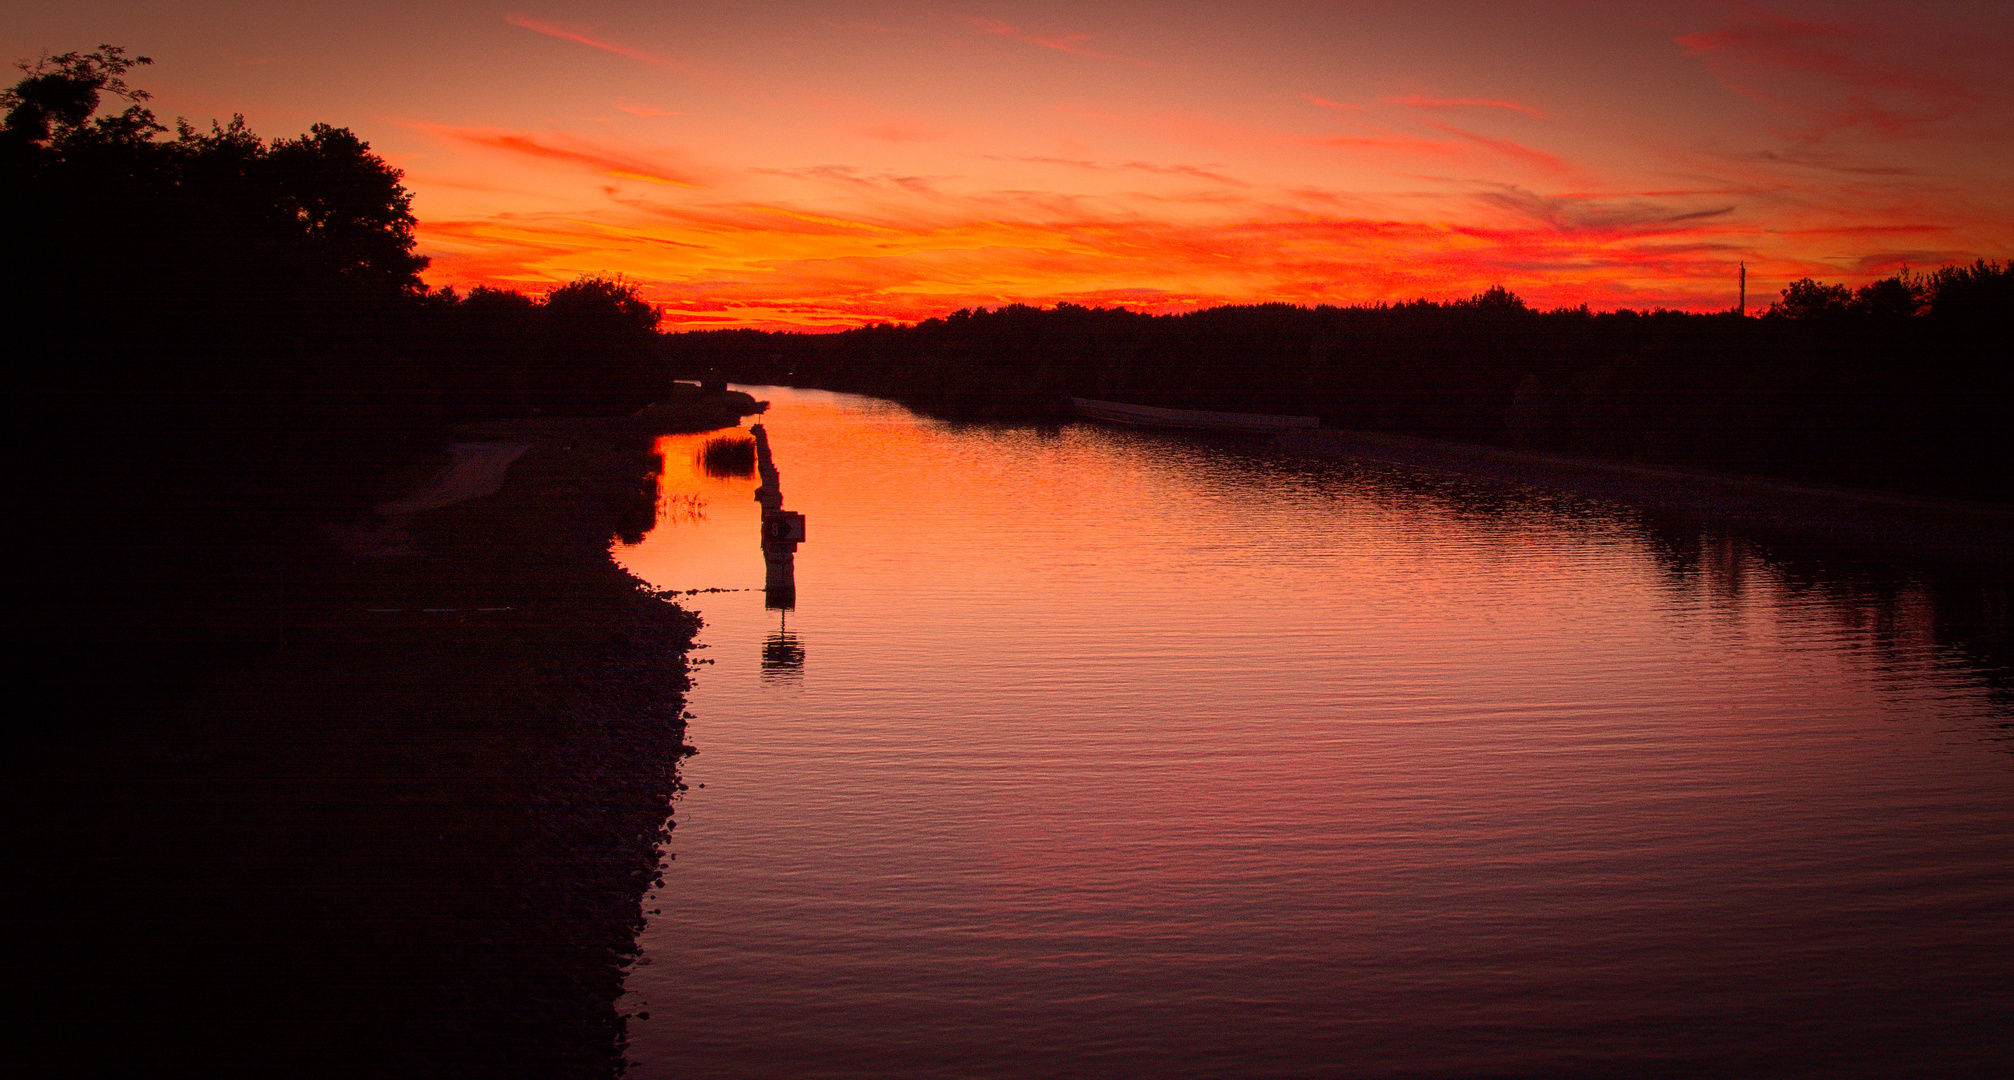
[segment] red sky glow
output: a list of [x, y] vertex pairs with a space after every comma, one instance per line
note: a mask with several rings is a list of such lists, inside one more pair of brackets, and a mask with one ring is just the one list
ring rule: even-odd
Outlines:
[[66, 6], [11, 3], [0, 37], [13, 59], [113, 43], [157, 59], [138, 79], [164, 119], [244, 116], [264, 136], [294, 135], [318, 120], [353, 128], [407, 175], [432, 284], [542, 289], [587, 273], [621, 274], [666, 308], [668, 328], [747, 326], [817, 329], [926, 318], [962, 307], [1066, 301], [1164, 312], [1243, 302], [1352, 303], [1462, 297], [1502, 283], [1538, 306], [1728, 308], [1744, 261], [1753, 305], [1798, 276], [1857, 283], [1910, 266], [2014, 257], [2014, 18], [1998, 3], [941, 3], [381, 2], [299, 11], [241, 0], [175, 5], [84, 1]]

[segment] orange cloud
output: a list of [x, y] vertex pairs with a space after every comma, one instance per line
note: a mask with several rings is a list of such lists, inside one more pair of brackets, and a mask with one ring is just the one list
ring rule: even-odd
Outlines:
[[[1483, 99], [1452, 99], [1428, 98], [1418, 94], [1382, 97], [1381, 102], [1433, 109], [1442, 109], [1458, 107], [1485, 107], [1502, 109], [1517, 112], [1539, 119], [1544, 119], [1544, 114], [1533, 108], [1511, 101]], [[1321, 104], [1331, 104], [1326, 102], [1317, 102]]]
[[1501, 226], [1465, 225], [1456, 206], [1445, 221], [1338, 216], [1250, 206], [1221, 219], [1180, 223], [1122, 211], [1096, 211], [1007, 196], [877, 216], [765, 204], [657, 205], [632, 200], [630, 218], [593, 225], [555, 215], [422, 225], [421, 236], [436, 283], [548, 284], [587, 272], [619, 272], [639, 282], [675, 325], [763, 325], [811, 329], [927, 318], [963, 306], [1056, 302], [1125, 304], [1146, 310], [1175, 311], [1257, 298], [1307, 304], [1463, 296], [1504, 283], [1541, 306], [1578, 304], [1723, 308], [1734, 261], [1759, 262], [1727, 207], [1543, 196], [1505, 188], [1488, 204], [1510, 215]]
[[1533, 149], [1512, 141], [1485, 136], [1439, 123], [1428, 123], [1431, 127], [1487, 148], [1497, 153], [1526, 163], [1564, 178], [1574, 179], [1581, 176], [1580, 170], [1557, 156]]
[[1250, 183], [1216, 171], [1198, 166], [1182, 164], [1161, 164], [1142, 161], [1131, 161], [1110, 165], [1091, 160], [1034, 155], [981, 155], [988, 160], [1024, 162], [1034, 164], [1052, 164], [1094, 171], [1123, 170], [1168, 175], [1181, 175], [1242, 188], [1250, 188]]
[[1094, 39], [1094, 35], [1076, 34], [1042, 36], [1023, 31], [999, 19], [967, 15], [964, 21], [990, 34], [1079, 56], [1090, 58], [1133, 62], [1132, 58], [1088, 50], [1080, 44]]
[[880, 123], [856, 127], [851, 129], [854, 134], [894, 143], [929, 142], [941, 141], [948, 136], [945, 132], [924, 125], [901, 121], [888, 121]]
[[556, 145], [537, 136], [484, 128], [464, 128], [445, 125], [419, 124], [414, 127], [430, 135], [488, 149], [499, 150], [536, 159], [586, 167], [610, 177], [640, 180], [658, 184], [686, 187], [698, 186], [696, 181], [634, 157], [598, 148], [570, 136], [549, 137], [571, 145]]
[[[634, 185], [608, 189], [604, 204], [560, 212], [423, 223], [419, 231], [434, 283], [539, 288], [587, 273], [619, 273], [637, 281], [674, 326], [755, 326], [816, 329], [929, 318], [961, 307], [1069, 301], [1167, 311], [1260, 300], [1310, 304], [1460, 297], [1503, 283], [1535, 305], [1719, 310], [1730, 305], [1736, 262], [1747, 262], [1752, 283], [1886, 273], [1902, 262], [1934, 266], [2000, 235], [1998, 222], [1944, 224], [1942, 197], [1884, 175], [1819, 187], [1749, 155], [1725, 157], [1690, 185], [1600, 183], [1558, 155], [1443, 124], [1441, 141], [1385, 132], [1320, 139], [1248, 131], [1245, 146], [1369, 148], [1461, 165], [1493, 178], [1509, 160], [1570, 184], [1479, 183], [1439, 174], [1404, 192], [1241, 183], [1211, 166], [1100, 158], [1065, 144], [1060, 155], [975, 155], [1025, 167], [1193, 177], [1212, 183], [1203, 190], [1081, 192], [1057, 182], [973, 190], [971, 176], [915, 176], [868, 164], [753, 169], [753, 173], [814, 185], [750, 196]], [[577, 140], [479, 129], [439, 129], [463, 142], [607, 173], [633, 171], [649, 158]]]
[[1444, 159], [1460, 156], [1460, 149], [1452, 144], [1402, 135], [1390, 134], [1377, 136], [1337, 136], [1304, 138], [1299, 141], [1307, 145], [1385, 150]]
[[583, 33], [517, 13], [508, 13], [503, 17], [507, 23], [547, 36], [584, 45], [654, 66], [669, 67], [670, 63], [664, 59], [643, 51], [592, 38]]
[[1354, 112], [1363, 112], [1363, 107], [1359, 105], [1332, 101], [1310, 94], [1303, 94], [1302, 97], [1309, 102], [1318, 106], [1341, 111]]

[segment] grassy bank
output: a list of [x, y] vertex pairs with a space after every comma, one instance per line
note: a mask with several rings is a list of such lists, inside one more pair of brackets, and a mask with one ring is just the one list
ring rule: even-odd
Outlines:
[[[125, 531], [63, 537], [122, 585], [73, 588], [92, 608], [37, 645], [38, 681], [56, 690], [14, 747], [12, 866], [37, 928], [24, 959], [43, 992], [29, 1019], [42, 1036], [24, 1056], [73, 1071], [349, 1075], [600, 1076], [620, 1071], [625, 1020], [615, 1011], [684, 755], [682, 707], [696, 617], [652, 595], [608, 558], [611, 537], [648, 528], [654, 509], [654, 432], [719, 427], [750, 403], [697, 398], [636, 420], [530, 420], [325, 437], [326, 469], [195, 470], [105, 517]], [[366, 508], [423, 481], [456, 438], [529, 443], [495, 494], [389, 522]], [[133, 550], [158, 580], [148, 593], [118, 558]], [[344, 444], [375, 463], [369, 470], [342, 464]]]

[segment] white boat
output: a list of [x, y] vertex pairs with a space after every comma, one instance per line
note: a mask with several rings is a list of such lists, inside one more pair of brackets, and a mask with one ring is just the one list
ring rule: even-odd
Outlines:
[[1139, 427], [1169, 430], [1237, 434], [1274, 435], [1296, 430], [1319, 428], [1319, 419], [1315, 417], [1251, 413], [1172, 409], [1072, 397], [1068, 399], [1080, 416], [1090, 419]]

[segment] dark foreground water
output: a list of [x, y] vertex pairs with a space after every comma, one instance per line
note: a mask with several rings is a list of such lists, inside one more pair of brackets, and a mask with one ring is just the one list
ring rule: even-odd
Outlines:
[[795, 611], [765, 609], [753, 479], [708, 479], [692, 460], [701, 437], [668, 437], [663, 522], [621, 561], [665, 589], [746, 589], [690, 597], [707, 621], [689, 739], [698, 746], [632, 991], [634, 1075], [645, 1077], [1001, 1076], [1998, 1075], [2014, 1045], [2014, 708], [2007, 686], [2008, 589], [1994, 567], [1877, 565], [1620, 506], [1383, 469], [1287, 458], [1255, 447], [1076, 425], [1057, 430], [945, 425], [868, 398], [763, 389], [787, 507], [808, 515]]

